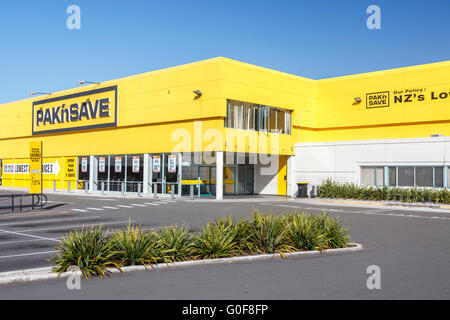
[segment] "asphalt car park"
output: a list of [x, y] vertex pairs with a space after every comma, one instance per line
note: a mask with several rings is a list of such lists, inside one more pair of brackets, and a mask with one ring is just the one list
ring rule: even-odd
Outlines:
[[[186, 298], [203, 299], [232, 299], [377, 298], [450, 298], [450, 281], [447, 276], [450, 265], [450, 211], [421, 208], [390, 207], [337, 204], [309, 200], [289, 199], [278, 197], [261, 197], [227, 198], [222, 201], [207, 199], [165, 199], [60, 195], [49, 195], [50, 210], [0, 215], [0, 272], [40, 267], [52, 265], [47, 259], [55, 255], [55, 246], [67, 232], [84, 226], [101, 225], [105, 228], [121, 228], [130, 222], [148, 229], [184, 223], [196, 230], [203, 224], [220, 216], [232, 214], [236, 217], [248, 217], [253, 207], [276, 214], [282, 211], [298, 210], [319, 214], [324, 211], [333, 216], [339, 216], [350, 229], [352, 240], [365, 246], [362, 253], [301, 259], [233, 264], [229, 265], [191, 267], [186, 269], [113, 275], [107, 279], [95, 279], [83, 282], [83, 290], [79, 292], [69, 291], [65, 286], [65, 280], [58, 280], [8, 285], [0, 288], [0, 299], [34, 298], [38, 290], [42, 298], [79, 298], [182, 299]], [[379, 265], [382, 271], [382, 289], [378, 292], [368, 290], [366, 286], [366, 268], [370, 265]]]

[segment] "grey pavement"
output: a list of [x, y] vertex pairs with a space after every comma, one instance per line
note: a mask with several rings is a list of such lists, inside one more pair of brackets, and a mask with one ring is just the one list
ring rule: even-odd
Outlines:
[[[82, 225], [93, 225], [102, 224], [106, 227], [120, 227], [126, 225], [129, 220], [146, 228], [185, 223], [195, 230], [210, 219], [232, 213], [235, 217], [247, 217], [253, 206], [272, 213], [295, 209], [318, 213], [324, 211], [334, 216], [339, 216], [350, 229], [353, 241], [364, 245], [364, 251], [357, 253], [256, 262], [198, 266], [172, 270], [162, 270], [112, 275], [104, 279], [81, 280], [81, 290], [68, 290], [64, 279], [6, 285], [0, 286], [0, 299], [450, 299], [450, 293], [450, 211], [354, 205], [350, 204], [326, 204], [315, 201], [289, 200], [277, 197], [229, 198], [224, 201], [206, 200], [164, 199], [105, 197], [49, 194], [49, 203], [53, 208], [47, 211], [0, 215], [0, 272], [52, 265], [46, 260], [54, 255], [55, 246], [66, 232]], [[378, 265], [381, 270], [381, 290], [369, 290], [366, 285], [367, 275], [366, 270], [369, 265]]]

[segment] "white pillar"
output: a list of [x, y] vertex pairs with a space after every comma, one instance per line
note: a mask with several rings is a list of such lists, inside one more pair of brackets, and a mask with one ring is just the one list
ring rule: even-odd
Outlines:
[[149, 161], [149, 154], [144, 154], [143, 162], [144, 160], [143, 167], [143, 193], [146, 194], [149, 192], [149, 170], [150, 166]]
[[296, 185], [294, 179], [294, 156], [288, 156], [287, 161], [287, 170], [286, 174], [287, 182], [287, 196], [292, 196], [294, 195], [296, 190], [295, 189]]
[[216, 200], [222, 200], [223, 198], [223, 168], [224, 170], [223, 161], [223, 151], [216, 151]]
[[89, 174], [89, 191], [91, 191], [91, 193], [94, 189], [94, 181], [96, 180], [97, 166], [96, 160], [95, 156], [90, 156], [90, 162], [89, 160], [90, 165]]

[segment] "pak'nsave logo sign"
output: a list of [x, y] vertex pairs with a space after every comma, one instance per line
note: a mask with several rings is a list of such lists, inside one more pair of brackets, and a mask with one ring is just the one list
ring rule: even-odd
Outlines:
[[389, 91], [382, 91], [384, 92], [367, 93], [366, 96], [366, 108], [372, 108], [389, 107]]
[[71, 94], [67, 95], [33, 102], [32, 121], [32, 135], [72, 131], [111, 127], [117, 126], [117, 85], [103, 88]]

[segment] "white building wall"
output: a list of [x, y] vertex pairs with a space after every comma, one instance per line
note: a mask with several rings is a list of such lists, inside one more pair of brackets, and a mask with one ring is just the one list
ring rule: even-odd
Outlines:
[[[295, 195], [297, 182], [309, 182], [308, 191], [309, 193], [312, 185], [320, 185], [323, 180], [329, 178], [341, 183], [350, 182], [360, 184], [360, 166], [423, 165], [448, 166], [450, 158], [450, 137], [430, 137], [428, 138], [394, 139], [343, 141], [332, 142], [300, 143], [295, 145], [295, 154], [293, 161], [294, 168], [293, 179], [289, 190], [293, 190], [289, 195]], [[447, 170], [445, 170], [444, 180], [447, 176]]]

